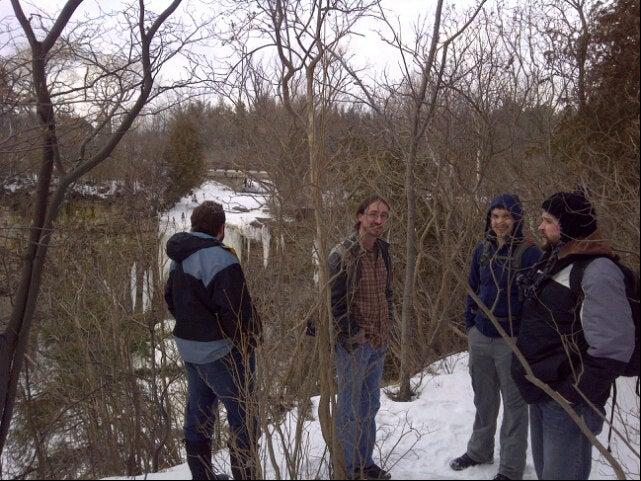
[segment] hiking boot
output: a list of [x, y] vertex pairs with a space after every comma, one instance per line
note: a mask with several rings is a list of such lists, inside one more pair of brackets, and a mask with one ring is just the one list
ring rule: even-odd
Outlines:
[[499, 473], [492, 479], [495, 480], [510, 480], [512, 479], [500, 473]]
[[211, 458], [211, 443], [207, 442], [199, 442], [197, 443], [185, 441], [185, 446], [187, 454], [187, 461], [193, 480], [217, 480], [226, 481], [230, 479], [228, 475], [215, 473], [213, 470]]
[[379, 466], [375, 464], [370, 466], [363, 469], [363, 478], [369, 480], [390, 480], [392, 476], [389, 472], [383, 469]]
[[238, 481], [243, 480], [252, 480], [257, 479], [257, 473], [255, 456], [252, 454], [257, 452], [257, 448], [249, 449], [240, 449], [233, 447], [231, 443], [229, 443], [229, 454], [230, 458], [232, 475], [234, 480]]
[[450, 464], [451, 469], [458, 471], [466, 469], [470, 467], [482, 464], [488, 464], [475, 461], [471, 458], [466, 453], [461, 456], [452, 460]]

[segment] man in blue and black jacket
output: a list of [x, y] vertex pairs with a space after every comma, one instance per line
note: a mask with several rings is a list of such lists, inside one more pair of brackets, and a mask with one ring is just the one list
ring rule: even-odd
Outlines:
[[[500, 433], [500, 462], [498, 472], [494, 479], [521, 479], [525, 468], [528, 426], [528, 416], [527, 405], [521, 396], [511, 376], [511, 349], [481, 308], [469, 295], [465, 314], [469, 348], [469, 370], [473, 387], [476, 412], [472, 434], [465, 453], [450, 463], [451, 469], [458, 470], [493, 461], [495, 434], [501, 398], [503, 398], [504, 415]], [[469, 276], [469, 285], [483, 303], [493, 314], [509, 336], [517, 336], [521, 311], [517, 278], [535, 265], [541, 256], [541, 251], [523, 236], [523, 212], [519, 198], [512, 194], [502, 194], [492, 201], [487, 212], [484, 239], [478, 243], [474, 251]]]
[[176, 320], [174, 335], [178, 350], [186, 366], [188, 382], [188, 395], [185, 416], [184, 433], [188, 464], [194, 479], [228, 479], [223, 475], [214, 474], [211, 461], [211, 446], [212, 432], [219, 400], [225, 405], [230, 429], [229, 445], [231, 466], [234, 479], [255, 479], [255, 459], [258, 435], [258, 427], [251, 401], [254, 389], [255, 364], [254, 349], [261, 338], [261, 324], [253, 306], [242, 268], [234, 251], [223, 244], [225, 228], [225, 214], [221, 205], [211, 201], [207, 201], [196, 207], [191, 216], [192, 231], [175, 234], [167, 243], [167, 253], [172, 262], [165, 293], [168, 308]]

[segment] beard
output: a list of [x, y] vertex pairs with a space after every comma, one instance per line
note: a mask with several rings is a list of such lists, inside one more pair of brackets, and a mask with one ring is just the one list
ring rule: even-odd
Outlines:
[[379, 226], [370, 226], [370, 227], [366, 229], [366, 232], [373, 237], [380, 237], [383, 233], [383, 229]]
[[549, 238], [543, 237], [542, 236], [539, 246], [544, 252], [551, 252], [558, 243], [559, 242], [553, 242], [548, 239]]

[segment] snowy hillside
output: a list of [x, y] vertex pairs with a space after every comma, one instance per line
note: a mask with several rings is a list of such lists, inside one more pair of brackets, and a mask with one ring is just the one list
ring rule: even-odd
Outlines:
[[[464, 453], [474, 418], [473, 397], [467, 367], [468, 356], [464, 353], [450, 357], [431, 366], [422, 377], [415, 378], [414, 383], [420, 386], [418, 399], [410, 403], [396, 403], [383, 395], [381, 409], [377, 418], [379, 429], [376, 454], [385, 468], [391, 471], [395, 479], [490, 479], [496, 474], [497, 464], [475, 467], [458, 473], [451, 470], [447, 464], [452, 458]], [[327, 473], [323, 456], [327, 454], [318, 423], [315, 419], [306, 424], [307, 463], [305, 479], [327, 478]], [[632, 438], [637, 450], [639, 446], [639, 399], [634, 392], [634, 380], [621, 378], [618, 382], [618, 405], [628, 413], [628, 430], [632, 427]], [[626, 470], [632, 479], [639, 479], [639, 458], [635, 459], [620, 442], [613, 442], [613, 453], [626, 464]], [[187, 465], [183, 464], [161, 473], [149, 474], [144, 479], [158, 480], [165, 479], [191, 479]], [[591, 479], [616, 479], [612, 470], [595, 452]], [[215, 465], [229, 474], [226, 451], [220, 451], [215, 456]], [[282, 478], [287, 478], [287, 473], [284, 457], [278, 445], [274, 444]], [[267, 454], [263, 452], [264, 468], [267, 479], [275, 479], [275, 472], [268, 460]], [[525, 479], [536, 479], [529, 449]], [[281, 428], [286, 434], [294, 425], [293, 413]], [[607, 427], [600, 436], [601, 442], [607, 442]], [[494, 460], [498, 463], [498, 436]], [[318, 406], [318, 398], [313, 398], [314, 406]], [[621, 427], [621, 419], [616, 420], [617, 425]], [[261, 445], [264, 450], [266, 444], [263, 439]], [[135, 479], [131, 478], [109, 478], [114, 479]]]
[[[224, 208], [226, 216], [226, 227], [225, 244], [235, 249], [238, 256], [242, 259], [243, 252], [242, 245], [242, 237], [262, 242], [264, 259], [266, 263], [269, 256], [270, 233], [267, 228], [255, 225], [257, 220], [272, 217], [267, 207], [268, 199], [268, 194], [256, 193], [237, 192], [218, 182], [210, 180], [195, 189], [192, 194], [184, 197], [169, 210], [161, 216], [161, 234], [163, 238], [162, 254], [164, 257], [164, 242], [176, 232], [190, 230], [190, 217], [194, 208], [204, 201], [209, 200], [220, 203]], [[162, 260], [161, 265], [167, 266], [166, 260]]]
[[259, 217], [271, 217], [267, 207], [267, 195], [263, 194], [237, 192], [218, 182], [211, 180], [204, 183], [189, 195], [184, 197], [171, 209], [163, 217], [163, 222], [167, 224], [167, 228], [172, 228], [176, 231], [189, 230], [190, 224], [189, 219], [191, 212], [197, 205], [206, 200], [212, 200], [222, 204], [226, 214], [226, 223], [245, 230]]

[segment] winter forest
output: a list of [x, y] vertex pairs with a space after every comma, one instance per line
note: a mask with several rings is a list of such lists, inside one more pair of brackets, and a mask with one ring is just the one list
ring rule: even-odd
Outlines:
[[[396, 317], [384, 366], [375, 458], [398, 479], [489, 479], [497, 466], [453, 472], [447, 462], [464, 451], [474, 418], [464, 316], [471, 252], [483, 236], [489, 200], [505, 191], [517, 194], [523, 203], [525, 236], [537, 242], [542, 200], [555, 192], [583, 189], [596, 209], [600, 230], [624, 264], [639, 272], [639, 0], [60, 0], [50, 1], [0, 0], [0, 479], [189, 478], [182, 441], [187, 379], [171, 333], [175, 325], [162, 296], [169, 267], [164, 247], [171, 234], [188, 229], [191, 210], [206, 199], [224, 204], [227, 220], [225, 242], [236, 250], [265, 332], [256, 354], [260, 473], [266, 479], [342, 479], [345, 474], [335, 433], [336, 393], [328, 265], [329, 251], [354, 228], [356, 206], [369, 194], [379, 194], [391, 204], [386, 238], [394, 261], [393, 286]], [[602, 434], [593, 438], [592, 479], [639, 479], [639, 400], [637, 379], [620, 377], [609, 441], [610, 401]], [[214, 465], [228, 473], [226, 415], [222, 408], [215, 427]], [[529, 453], [525, 479], [537, 479]], [[316, 336], [306, 335], [308, 320], [316, 321]]]

